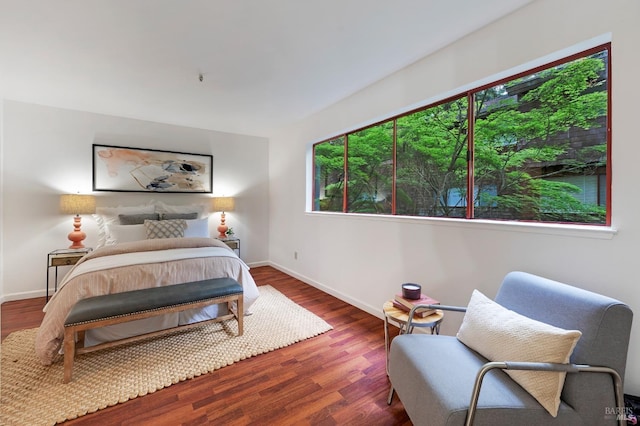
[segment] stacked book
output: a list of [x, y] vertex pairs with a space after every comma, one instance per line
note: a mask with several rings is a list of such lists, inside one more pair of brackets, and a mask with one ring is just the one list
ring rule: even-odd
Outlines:
[[[432, 298], [422, 293], [420, 299], [408, 299], [403, 297], [402, 294], [396, 294], [393, 302], [393, 306], [406, 312], [410, 312], [413, 307], [417, 305], [436, 305], [441, 303], [437, 300]], [[414, 312], [414, 317], [419, 318], [424, 318], [436, 312], [436, 309], [428, 308], [419, 308]]]

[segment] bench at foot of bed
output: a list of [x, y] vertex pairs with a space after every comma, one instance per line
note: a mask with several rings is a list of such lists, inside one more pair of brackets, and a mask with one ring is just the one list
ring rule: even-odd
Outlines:
[[[208, 323], [236, 318], [238, 323], [238, 335], [243, 335], [243, 288], [237, 281], [231, 278], [218, 278], [206, 280], [98, 296], [80, 300], [76, 303], [67, 316], [64, 327], [64, 383], [71, 381], [75, 355], [99, 350], [130, 342]], [[229, 314], [212, 319], [170, 328], [84, 348], [84, 334], [86, 330], [192, 309], [225, 302], [229, 305]]]

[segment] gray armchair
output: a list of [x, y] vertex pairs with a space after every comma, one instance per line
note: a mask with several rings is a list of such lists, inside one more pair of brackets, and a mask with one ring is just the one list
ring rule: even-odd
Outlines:
[[[632, 313], [628, 306], [611, 298], [523, 272], [511, 272], [505, 278], [495, 298], [495, 303], [524, 316], [565, 330], [579, 330], [582, 334], [573, 350], [569, 363], [530, 362], [519, 360], [489, 360], [467, 346], [454, 336], [418, 334], [406, 334], [398, 336], [392, 342], [389, 355], [390, 403], [396, 392], [414, 425], [534, 425], [582, 425], [625, 424], [622, 390], [632, 319]], [[567, 373], [556, 418], [552, 416], [535, 398], [508, 375], [507, 370], [563, 371]], [[460, 308], [443, 306], [442, 309], [464, 311]]]

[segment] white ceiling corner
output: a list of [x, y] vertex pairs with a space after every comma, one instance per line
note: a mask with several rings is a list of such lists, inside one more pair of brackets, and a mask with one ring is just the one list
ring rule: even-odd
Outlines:
[[295, 122], [348, 96], [532, 1], [518, 0], [344, 0], [0, 0], [0, 94], [6, 99], [221, 131], [266, 136], [271, 129]]

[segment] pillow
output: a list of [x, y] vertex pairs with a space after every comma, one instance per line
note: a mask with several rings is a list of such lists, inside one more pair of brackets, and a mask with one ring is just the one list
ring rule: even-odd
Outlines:
[[137, 241], [144, 240], [147, 238], [146, 229], [144, 224], [137, 224], [133, 225], [109, 225], [109, 234], [112, 241], [114, 241], [114, 244], [119, 243]]
[[180, 214], [184, 214], [196, 212], [197, 214], [197, 218], [201, 218], [205, 217], [208, 213], [207, 207], [203, 204], [181, 205], [170, 205], [160, 201], [155, 202], [155, 211], [161, 214], [170, 213]]
[[165, 220], [180, 219], [190, 220], [197, 219], [198, 217], [198, 212], [194, 212], [190, 213], [163, 213], [159, 214], [161, 220]]
[[184, 232], [184, 237], [201, 237], [206, 238], [210, 237], [209, 230], [209, 221], [207, 217], [202, 219], [186, 220], [187, 227]]
[[159, 220], [161, 216], [157, 213], [153, 213], [149, 214], [119, 214], [118, 216], [120, 225], [131, 225], [144, 224], [144, 220]]
[[[529, 318], [507, 309], [486, 297], [481, 292], [474, 290], [457, 336], [460, 341], [486, 358], [490, 361], [515, 361], [567, 363], [582, 333], [577, 330], [565, 330]], [[557, 416], [561, 394], [565, 379], [566, 373], [505, 370], [507, 374], [535, 398], [553, 417]]]
[[184, 231], [186, 227], [186, 221], [182, 219], [177, 219], [175, 220], [155, 221], [149, 220], [145, 220], [144, 225], [146, 229], [146, 235], [147, 239], [174, 238], [179, 238], [184, 237]]
[[110, 225], [118, 223], [118, 214], [151, 214], [155, 212], [155, 207], [152, 203], [148, 205], [144, 205], [127, 207], [120, 206], [116, 207], [100, 207], [96, 208], [96, 212], [93, 217], [98, 227], [98, 241], [95, 248], [97, 248], [114, 243], [109, 234], [108, 227]]

